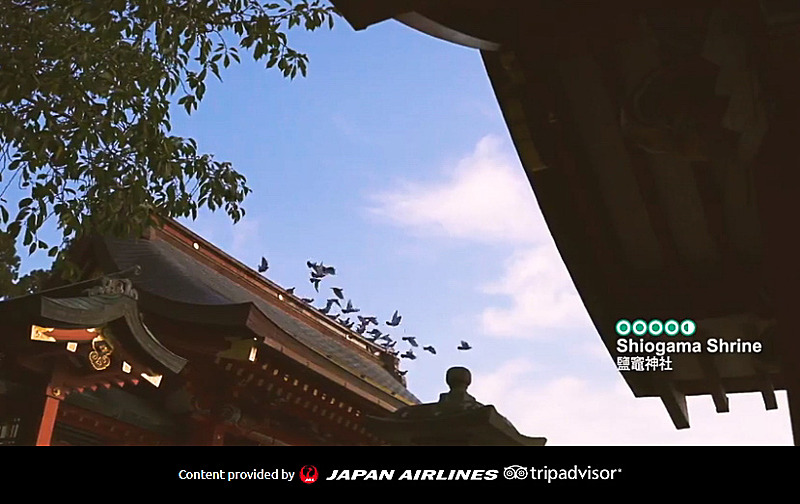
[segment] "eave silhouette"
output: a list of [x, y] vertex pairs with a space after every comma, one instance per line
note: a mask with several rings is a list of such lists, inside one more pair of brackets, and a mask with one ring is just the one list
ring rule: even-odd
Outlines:
[[[550, 231], [585, 306], [612, 359], [617, 359], [615, 323], [620, 319], [693, 319], [699, 327], [694, 339], [762, 341], [765, 351], [753, 354], [682, 354], [673, 356], [672, 372], [620, 372], [636, 397], [660, 397], [676, 428], [690, 427], [686, 396], [709, 395], [720, 414], [729, 410], [728, 393], [760, 392], [766, 409], [777, 409], [775, 390], [787, 389], [796, 445], [800, 438], [800, 341], [794, 333], [800, 250], [795, 221], [800, 205], [795, 188], [800, 186], [800, 162], [795, 133], [800, 111], [800, 6], [772, 1], [713, 2], [709, 1], [559, 2], [398, 1], [334, 0], [334, 4], [356, 30], [391, 18], [443, 40], [479, 49], [515, 146]], [[674, 126], [685, 108], [691, 125], [709, 125], [687, 135]]]

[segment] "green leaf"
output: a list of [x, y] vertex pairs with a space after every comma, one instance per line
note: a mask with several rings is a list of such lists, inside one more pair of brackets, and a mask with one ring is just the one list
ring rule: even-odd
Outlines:
[[[192, 1], [157, 0], [92, 2], [84, 0], [16, 0], [11, 8], [0, 8], [0, 104], [0, 137], [13, 153], [7, 167], [19, 184], [18, 215], [12, 219], [8, 204], [0, 205], [0, 219], [15, 241], [23, 231], [24, 248], [48, 248], [35, 237], [52, 210], [64, 241], [98, 232], [126, 234], [145, 224], [154, 208], [167, 217], [197, 215], [199, 208], [223, 208], [233, 221], [245, 214], [241, 205], [250, 190], [244, 178], [227, 163], [217, 162], [192, 140], [170, 138], [170, 106], [175, 103], [191, 115], [206, 94], [208, 74], [222, 81], [222, 69], [241, 62], [239, 48], [250, 49], [253, 60], [267, 59], [266, 66], [290, 78], [307, 73], [306, 58], [289, 47], [287, 29], [303, 25], [309, 31], [327, 22], [332, 26], [334, 8], [314, 1], [260, 3], [250, 0], [224, 0]], [[48, 255], [60, 257], [56, 248], [49, 248]], [[4, 292], [0, 276], [0, 293]]]

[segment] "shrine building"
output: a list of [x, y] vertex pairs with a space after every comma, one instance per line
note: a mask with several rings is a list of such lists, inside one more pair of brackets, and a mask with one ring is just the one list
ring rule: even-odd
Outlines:
[[419, 402], [398, 372], [398, 357], [333, 320], [174, 221], [167, 221], [161, 229], [152, 229], [138, 239], [96, 238], [79, 242], [72, 250], [73, 260], [83, 268], [80, 281], [0, 303], [0, 445], [378, 445], [386, 443], [365, 429], [365, 417], [382, 417]]

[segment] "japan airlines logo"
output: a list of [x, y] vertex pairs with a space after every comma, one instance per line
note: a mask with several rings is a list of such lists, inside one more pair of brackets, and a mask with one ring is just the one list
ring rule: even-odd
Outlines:
[[303, 467], [300, 471], [300, 478], [302, 482], [309, 484], [316, 482], [319, 476], [318, 471], [316, 467], [308, 465]]
[[528, 472], [527, 468], [519, 465], [513, 465], [508, 467], [504, 468], [503, 472], [505, 479], [526, 479], [528, 476]]

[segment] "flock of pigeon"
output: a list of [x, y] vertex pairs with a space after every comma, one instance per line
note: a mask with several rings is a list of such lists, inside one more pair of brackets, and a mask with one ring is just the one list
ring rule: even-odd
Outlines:
[[[337, 287], [329, 287], [334, 296], [326, 300], [324, 307], [317, 307], [317, 310], [349, 330], [353, 330], [363, 338], [383, 348], [392, 355], [411, 360], [417, 359], [413, 349], [420, 346], [415, 336], [402, 336], [401, 340], [408, 344], [409, 348], [402, 353], [395, 348], [398, 342], [386, 330], [382, 331], [378, 328], [380, 324], [377, 317], [357, 315], [358, 325], [353, 329], [356, 321], [351, 319], [350, 314], [359, 313], [360, 309], [354, 306], [352, 300], [348, 299], [344, 308], [341, 303], [345, 300], [343, 288]], [[320, 285], [323, 279], [336, 274], [336, 268], [307, 260], [307, 265], [310, 271], [309, 281], [314, 287], [315, 291], [319, 293]], [[385, 321], [385, 325], [391, 328], [396, 328], [400, 325], [402, 317], [396, 309], [390, 320]], [[264, 273], [269, 269], [268, 261], [262, 256], [258, 269], [259, 273]], [[468, 350], [472, 348], [468, 342], [462, 340], [457, 350]], [[422, 350], [435, 355], [437, 350], [431, 345], [422, 346]], [[304, 298], [298, 298], [303, 302], [310, 305], [314, 302], [314, 298]], [[295, 286], [285, 291], [294, 297]], [[338, 307], [340, 313], [332, 313], [334, 304]], [[366, 330], [371, 326], [376, 326], [370, 330]], [[408, 371], [401, 371], [402, 376]]]

